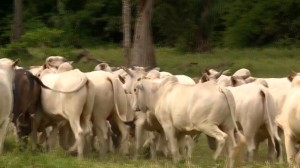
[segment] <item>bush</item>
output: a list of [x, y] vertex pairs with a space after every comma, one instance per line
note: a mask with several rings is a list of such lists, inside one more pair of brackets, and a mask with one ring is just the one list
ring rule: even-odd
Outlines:
[[30, 57], [32, 56], [28, 51], [24, 43], [20, 42], [14, 42], [12, 43], [11, 43], [7, 45], [6, 44], [6, 48], [3, 48], [1, 54], [2, 52], [1, 56], [3, 57], [14, 58], [26, 57]]
[[62, 46], [64, 42], [63, 33], [64, 33], [62, 30], [46, 28], [47, 27], [42, 27], [44, 28], [37, 29], [26, 33], [22, 36], [21, 41], [27, 47], [39, 47], [43, 46], [50, 47], [58, 47]]

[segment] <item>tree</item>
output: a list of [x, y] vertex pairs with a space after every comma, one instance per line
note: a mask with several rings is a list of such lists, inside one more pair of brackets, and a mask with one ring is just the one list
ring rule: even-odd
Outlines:
[[131, 40], [131, 13], [130, 0], [122, 0], [122, 7], [123, 25], [123, 42], [124, 54], [126, 61], [126, 65], [129, 65], [131, 60], [130, 58]]
[[24, 32], [23, 21], [23, 0], [14, 0], [14, 9], [13, 18], [12, 33], [11, 40], [12, 42], [16, 42], [20, 40], [21, 37]]
[[146, 66], [155, 67], [156, 65], [156, 61], [154, 52], [154, 48], [153, 44], [151, 27], [152, 11], [154, 0], [139, 0], [138, 2], [137, 9], [138, 15], [136, 21], [134, 38], [133, 51], [132, 59], [130, 63], [133, 65], [141, 66], [148, 67]]

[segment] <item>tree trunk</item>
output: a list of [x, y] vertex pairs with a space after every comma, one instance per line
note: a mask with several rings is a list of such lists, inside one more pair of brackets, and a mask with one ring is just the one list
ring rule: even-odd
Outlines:
[[130, 51], [131, 47], [131, 13], [130, 0], [122, 0], [122, 4], [123, 6], [122, 10], [123, 20], [123, 44], [124, 56], [126, 60], [126, 65], [129, 66], [131, 61]]
[[23, 0], [14, 0], [14, 12], [13, 17], [12, 34], [11, 40], [12, 42], [16, 42], [19, 41], [24, 31], [23, 22]]
[[151, 23], [152, 15], [152, 11], [154, 0], [139, 0], [138, 3], [138, 17], [136, 21], [135, 30], [133, 49], [133, 57], [131, 61], [131, 65], [142, 66], [146, 67], [150, 66], [151, 67], [155, 67], [156, 65], [156, 61], [154, 52], [154, 48], [152, 38]]

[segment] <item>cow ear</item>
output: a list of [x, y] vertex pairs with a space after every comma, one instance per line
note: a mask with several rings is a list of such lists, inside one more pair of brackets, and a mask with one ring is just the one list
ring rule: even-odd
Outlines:
[[144, 90], [144, 88], [142, 84], [139, 84], [135, 87], [140, 90]]
[[211, 69], [207, 68], [206, 67], [205, 72], [208, 76], [209, 75], [211, 74], [209, 70]]
[[201, 83], [203, 83], [209, 81], [209, 78], [207, 73], [204, 73], [199, 81], [201, 81]]
[[125, 78], [120, 75], [118, 75], [118, 77], [121, 82], [121, 83], [125, 84]]
[[297, 74], [297, 72], [293, 71], [292, 70], [292, 74], [288, 76], [288, 79], [292, 82], [294, 78]]
[[75, 61], [68, 61], [68, 62], [71, 66], [74, 62]]
[[232, 85], [232, 86], [236, 86], [237, 82], [237, 80], [235, 76], [231, 76], [230, 78]]
[[106, 63], [102, 63], [100, 64], [101, 70], [102, 70], [106, 69], [108, 65]]
[[12, 67], [16, 67], [18, 64], [20, 60], [19, 58], [17, 59], [13, 62]]
[[256, 81], [257, 79], [253, 77], [249, 77], [245, 79], [246, 84], [247, 83], [250, 83]]
[[48, 69], [48, 67], [46, 63], [42, 66], [43, 71], [44, 69]]

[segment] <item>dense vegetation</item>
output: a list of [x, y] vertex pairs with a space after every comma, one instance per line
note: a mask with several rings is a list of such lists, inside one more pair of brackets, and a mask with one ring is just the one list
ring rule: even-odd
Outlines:
[[[177, 47], [181, 49], [192, 51], [206, 51], [214, 47], [239, 47], [288, 46], [299, 46], [300, 34], [300, 1], [296, 0], [265, 0], [263, 1], [251, 0], [179, 0], [175, 1], [171, 0], [155, 0], [152, 23], [152, 27], [154, 42], [157, 46]], [[24, 20], [25, 34], [22, 38], [22, 43], [17, 46], [8, 46], [11, 47], [18, 47], [22, 46], [31, 47], [39, 47], [43, 46], [52, 47], [84, 47], [106, 43], [122, 44], [122, 0], [46, 0], [42, 1], [34, 0], [29, 1], [24, 1]], [[10, 40], [13, 8], [13, 4], [11, 0], [2, 0], [0, 8], [0, 45], [4, 45], [9, 44]], [[132, 18], [135, 18], [136, 12], [136, 1], [131, 1], [132, 9]]]

